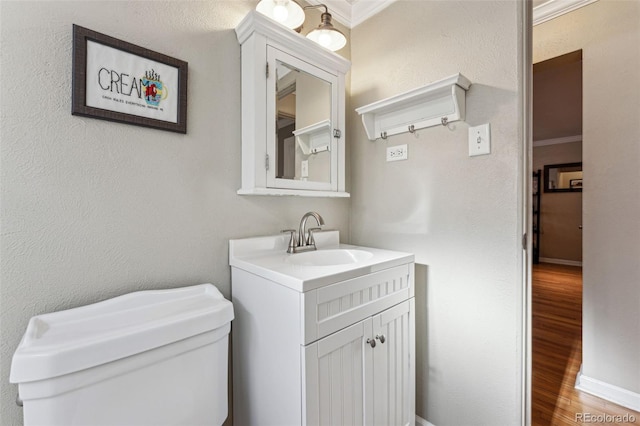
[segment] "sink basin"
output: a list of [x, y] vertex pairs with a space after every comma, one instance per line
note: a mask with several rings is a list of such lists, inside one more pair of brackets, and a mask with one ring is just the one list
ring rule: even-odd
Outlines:
[[229, 245], [229, 263], [238, 276], [248, 273], [272, 281], [299, 292], [305, 292], [342, 281], [354, 278], [377, 271], [403, 265], [414, 262], [414, 256], [410, 254], [376, 248], [344, 244], [339, 243], [339, 231], [330, 230], [314, 233], [317, 250], [292, 254], [286, 253], [290, 236], [282, 234], [230, 240]]
[[352, 264], [365, 261], [373, 257], [372, 253], [364, 250], [352, 249], [328, 249], [326, 250], [319, 250], [302, 253], [298, 253], [287, 257], [286, 262], [294, 265], [303, 266], [330, 266]]

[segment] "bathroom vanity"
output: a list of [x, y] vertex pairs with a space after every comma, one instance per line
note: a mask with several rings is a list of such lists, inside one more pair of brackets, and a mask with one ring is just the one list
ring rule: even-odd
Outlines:
[[232, 330], [234, 393], [234, 423], [245, 425], [310, 425], [347, 424], [414, 425], [415, 416], [414, 255], [405, 253], [340, 244], [338, 231], [314, 233], [317, 250], [295, 254], [287, 254], [288, 235], [230, 240], [230, 264], [232, 268], [232, 299], [236, 315]]

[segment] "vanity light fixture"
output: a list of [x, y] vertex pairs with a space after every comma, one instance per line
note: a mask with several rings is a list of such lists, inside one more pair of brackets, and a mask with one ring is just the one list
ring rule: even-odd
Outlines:
[[316, 5], [303, 7], [304, 9], [324, 7], [325, 11], [321, 16], [321, 22], [319, 26], [307, 34], [307, 38], [308, 38], [326, 48], [332, 51], [336, 51], [342, 48], [346, 45], [346, 36], [332, 25], [332, 17], [328, 10], [327, 6], [323, 4]]
[[294, 0], [261, 0], [256, 7], [257, 11], [283, 25], [292, 29], [297, 29], [301, 27], [305, 19], [305, 14], [303, 8]]

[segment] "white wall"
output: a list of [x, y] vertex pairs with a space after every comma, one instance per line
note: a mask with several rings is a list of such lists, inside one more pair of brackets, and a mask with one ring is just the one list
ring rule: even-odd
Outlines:
[[[421, 266], [416, 275], [419, 288], [417, 340], [420, 357], [418, 364], [417, 414], [438, 426], [455, 425], [514, 425], [520, 422], [522, 280], [520, 201], [521, 118], [519, 90], [520, 78], [520, 2], [488, 1], [398, 1], [352, 31], [352, 107], [358, 107], [460, 72], [473, 82], [467, 97], [467, 121], [454, 123], [450, 129], [440, 126], [418, 131], [417, 137], [410, 134], [391, 136], [388, 141], [368, 142], [358, 115], [351, 113], [352, 242], [413, 252]], [[468, 158], [468, 127], [491, 122], [492, 155]], [[408, 144], [408, 161], [385, 163], [386, 146]]]
[[[280, 197], [242, 197], [235, 194], [240, 185], [240, 49], [233, 29], [256, 3], [252, 1], [94, 2], [5, 1], [1, 2], [1, 211], [2, 225], [1, 258], [1, 391], [0, 425], [21, 425], [21, 411], [14, 403], [17, 387], [8, 383], [11, 357], [31, 316], [91, 303], [135, 290], [176, 287], [212, 281], [228, 297], [231, 291], [227, 247], [229, 238], [276, 233], [296, 225], [307, 210], [320, 211], [328, 226], [348, 235], [349, 199], [338, 200]], [[189, 62], [188, 135], [71, 116], [71, 48], [73, 23]]]
[[640, 261], [640, 162], [640, 1], [601, 0], [590, 5], [534, 28], [534, 63], [579, 49], [583, 49], [583, 163], [584, 177], [583, 200], [583, 277], [584, 281], [583, 304], [583, 375], [640, 394]]

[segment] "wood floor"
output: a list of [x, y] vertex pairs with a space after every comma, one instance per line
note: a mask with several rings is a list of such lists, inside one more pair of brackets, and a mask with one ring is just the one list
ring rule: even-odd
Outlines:
[[[533, 355], [532, 362], [532, 424], [537, 426], [548, 425], [621, 424], [626, 425], [640, 425], [640, 413], [628, 409], [574, 389], [576, 377], [581, 365], [582, 299], [582, 269], [578, 267], [548, 264], [533, 265], [532, 308]], [[587, 413], [593, 416], [610, 415], [628, 416], [634, 422], [586, 422]]]

